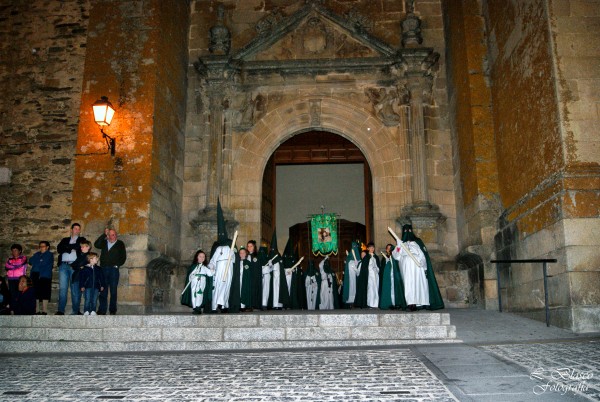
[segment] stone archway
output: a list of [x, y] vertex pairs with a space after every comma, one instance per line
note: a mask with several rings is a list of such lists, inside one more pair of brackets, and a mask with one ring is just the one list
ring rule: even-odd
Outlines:
[[235, 218], [240, 224], [239, 230], [241, 238], [257, 238], [260, 232], [260, 217], [262, 176], [267, 162], [272, 153], [287, 139], [299, 133], [315, 129], [328, 131], [339, 135], [353, 142], [364, 154], [371, 168], [373, 187], [373, 199], [374, 241], [380, 243], [388, 241], [387, 226], [395, 226], [395, 220], [401, 213], [401, 208], [410, 202], [410, 190], [405, 125], [401, 124], [396, 127], [386, 127], [362, 106], [343, 99], [305, 97], [278, 106], [265, 115], [251, 130], [240, 135], [234, 135], [229, 208], [234, 211]]

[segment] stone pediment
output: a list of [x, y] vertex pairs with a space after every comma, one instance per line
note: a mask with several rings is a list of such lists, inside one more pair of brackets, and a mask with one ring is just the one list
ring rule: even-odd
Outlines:
[[292, 15], [286, 16], [276, 10], [257, 23], [257, 36], [243, 48], [232, 55], [232, 59], [242, 62], [259, 62], [305, 60], [327, 60], [361, 58], [387, 58], [397, 53], [395, 49], [371, 35], [369, 31], [372, 23], [360, 15], [352, 11], [342, 15], [337, 14], [324, 7], [316, 1], [311, 1]]
[[256, 54], [248, 54], [246, 60], [251, 61], [328, 59], [345, 59], [350, 58], [381, 57], [386, 55], [370, 43], [364, 36], [355, 38], [356, 33], [341, 25], [337, 24], [315, 10], [313, 10], [296, 24], [284, 31], [284, 35], [268, 47], [256, 46]]
[[[377, 80], [387, 80], [402, 71], [412, 71], [421, 75], [438, 61], [431, 56], [438, 56], [431, 48], [415, 47], [397, 49], [370, 34], [373, 23], [352, 9], [342, 14], [335, 13], [323, 5], [321, 0], [306, 0], [305, 4], [296, 12], [286, 15], [277, 8], [256, 23], [256, 36], [242, 48], [229, 53], [230, 45], [230, 33], [223, 23], [222, 9], [217, 23], [210, 31], [211, 38], [210, 55], [201, 56], [194, 65], [201, 76], [208, 81], [218, 85], [227, 81], [236, 80], [245, 84], [255, 83], [263, 77], [273, 74], [283, 76], [302, 75], [307, 76], [332, 73], [351, 74], [356, 72], [371, 74]], [[407, 18], [418, 18], [410, 13]]]

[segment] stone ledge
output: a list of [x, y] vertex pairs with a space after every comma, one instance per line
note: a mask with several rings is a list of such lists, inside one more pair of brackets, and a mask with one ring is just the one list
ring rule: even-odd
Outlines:
[[[235, 341], [231, 342], [205, 342], [201, 341], [193, 342], [169, 342], [165, 341], [145, 342], [89, 342], [67, 341], [0, 341], [0, 354], [29, 353], [92, 353], [115, 352], [150, 352], [173, 351], [204, 351], [243, 350], [296, 349], [300, 351], [304, 349], [363, 347], [370, 346], [398, 346], [422, 344], [431, 344], [433, 340], [416, 340], [350, 340], [328, 341], [311, 341], [299, 340], [291, 342], [282, 341], [248, 342]], [[461, 341], [453, 339], [436, 339], [434, 343], [461, 343]]]

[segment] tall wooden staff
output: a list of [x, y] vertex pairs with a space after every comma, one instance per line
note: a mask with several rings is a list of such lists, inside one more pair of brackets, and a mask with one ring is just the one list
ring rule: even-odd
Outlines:
[[389, 226], [388, 230], [396, 240], [397, 242], [402, 248], [412, 259], [415, 263], [416, 265], [420, 267], [421, 265], [418, 261], [401, 240]]
[[235, 231], [230, 251], [227, 262], [226, 269], [224, 272], [222, 279], [223, 282], [226, 282], [226, 278], [228, 275], [229, 266], [231, 261], [231, 258], [233, 254], [233, 250], [235, 246], [238, 234], [238, 233], [239, 232]]

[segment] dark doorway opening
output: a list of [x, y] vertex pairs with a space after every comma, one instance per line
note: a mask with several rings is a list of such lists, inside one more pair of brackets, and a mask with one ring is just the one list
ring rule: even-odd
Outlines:
[[[267, 163], [263, 178], [263, 190], [261, 210], [261, 241], [266, 243], [270, 241], [274, 228], [278, 227], [277, 213], [278, 209], [277, 200], [277, 182], [281, 182], [284, 174], [288, 175], [292, 172], [306, 172], [307, 175], [314, 174], [315, 168], [325, 172], [331, 171], [334, 176], [328, 178], [330, 185], [324, 191], [334, 191], [334, 194], [329, 194], [329, 199], [337, 197], [344, 198], [344, 192], [336, 188], [337, 181], [335, 176], [336, 172], [356, 172], [358, 167], [360, 173], [357, 177], [363, 182], [359, 184], [362, 191], [359, 202], [364, 202], [364, 221], [362, 216], [353, 220], [347, 220], [343, 212], [336, 210], [335, 201], [327, 205], [325, 212], [341, 212], [339, 235], [339, 251], [337, 256], [331, 256], [332, 266], [336, 272], [340, 266], [342, 271], [345, 258], [345, 250], [350, 250], [351, 240], [358, 238], [363, 241], [371, 240], [373, 216], [373, 201], [371, 172], [366, 158], [357, 146], [350, 141], [338, 135], [323, 131], [310, 131], [295, 136], [283, 143], [273, 154]], [[288, 234], [292, 239], [294, 247], [298, 249], [299, 255], [305, 257], [305, 262], [309, 258], [315, 258], [310, 251], [306, 213], [298, 219], [287, 223], [283, 233], [281, 228], [277, 229], [279, 250], [282, 254]], [[309, 180], [293, 190], [300, 194], [311, 193], [314, 181]], [[310, 213], [319, 214], [321, 209], [313, 207]]]

